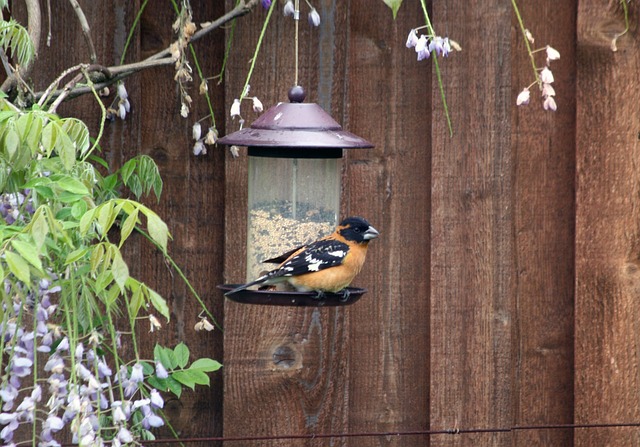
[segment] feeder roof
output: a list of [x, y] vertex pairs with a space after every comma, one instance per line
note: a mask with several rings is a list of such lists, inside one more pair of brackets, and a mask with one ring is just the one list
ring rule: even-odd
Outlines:
[[252, 147], [279, 148], [306, 148], [333, 149], [370, 148], [374, 147], [371, 143], [364, 139], [344, 130], [336, 121], [317, 104], [313, 103], [302, 103], [305, 97], [304, 90], [300, 87], [293, 87], [289, 92], [290, 103], [281, 102], [269, 109], [248, 127], [226, 136], [218, 140], [220, 144]]

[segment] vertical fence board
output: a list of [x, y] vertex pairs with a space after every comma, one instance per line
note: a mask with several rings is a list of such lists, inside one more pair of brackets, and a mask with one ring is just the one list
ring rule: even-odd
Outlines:
[[[615, 2], [608, 5], [595, 1], [581, 1], [578, 8], [577, 87], [577, 161], [576, 236], [575, 423], [639, 422], [640, 418], [639, 395], [640, 386], [638, 357], [640, 328], [640, 305], [638, 299], [640, 288], [640, 213], [638, 205], [640, 194], [639, 140], [638, 133], [640, 93], [637, 87], [640, 68], [640, 45], [635, 24], [632, 33], [619, 39], [616, 53], [611, 50], [611, 37], [624, 29], [624, 17]], [[640, 443], [640, 430], [616, 428], [576, 432], [576, 445], [631, 445]], [[633, 16], [630, 23], [637, 23], [637, 16]]]
[[[342, 432], [346, 430], [346, 355], [345, 310], [333, 308], [309, 309], [243, 305], [227, 301], [225, 305], [225, 359], [224, 436], [275, 436]], [[335, 36], [325, 35], [302, 20], [300, 24], [300, 83], [307, 91], [307, 102], [320, 102], [330, 114], [333, 103], [342, 108], [340, 82], [333, 77], [343, 71], [344, 62], [334, 48], [344, 47], [344, 15], [337, 14], [334, 2], [326, 1], [316, 5], [321, 11], [335, 12], [323, 15], [323, 25], [340, 30]], [[294, 24], [291, 18], [284, 17], [279, 4], [265, 35], [251, 83], [251, 95], [258, 95], [267, 108], [287, 99], [287, 92], [294, 82]], [[247, 186], [246, 151], [235, 161], [227, 154], [226, 233], [225, 274], [227, 281], [240, 282], [245, 278], [246, 252]], [[252, 56], [266, 12], [259, 8], [237, 23], [227, 79], [227, 104], [240, 95], [249, 66], [247, 62]], [[319, 446], [326, 445], [327, 439], [294, 440], [284, 439], [275, 441], [263, 440], [244, 445]], [[256, 118], [247, 102], [242, 107], [247, 126]], [[237, 122], [229, 122], [227, 132], [238, 130]]]
[[[197, 157], [192, 154], [191, 128], [194, 123], [209, 114], [205, 99], [198, 94], [199, 78], [195, 69], [189, 91], [194, 100], [189, 116], [185, 119], [180, 116], [180, 100], [172, 66], [149, 70], [140, 74], [140, 88], [146, 90], [135, 113], [139, 114], [142, 123], [139, 141], [134, 145], [123, 144], [122, 150], [129, 155], [143, 153], [155, 158], [164, 181], [163, 199], [157, 204], [150, 200], [149, 204], [166, 220], [173, 237], [169, 247], [169, 253], [181, 268], [214, 316], [221, 322], [222, 316], [222, 304], [213, 283], [222, 276], [224, 179], [224, 157], [222, 152], [210, 148], [208, 155]], [[161, 331], [158, 335], [141, 337], [147, 352], [151, 353], [156, 341], [172, 347], [183, 340], [189, 346], [192, 360], [201, 357], [209, 357], [222, 361], [222, 334], [219, 330], [196, 332], [194, 328], [202, 309], [177, 273], [171, 270], [153, 247], [144, 240], [140, 247], [140, 259], [154, 260], [150, 263], [141, 263], [140, 267], [149, 284], [155, 284], [156, 290], [168, 299], [172, 317], [167, 332]], [[222, 371], [211, 374], [211, 387], [198, 387], [195, 392], [187, 390], [181, 399], [171, 399], [168, 404], [169, 416], [179, 436], [185, 438], [222, 435]], [[175, 37], [170, 28], [176, 16], [171, 4], [162, 7], [156, 6], [147, 10], [141, 19], [140, 56], [147, 57], [169, 46]], [[224, 30], [218, 30], [193, 45], [204, 76], [212, 76], [220, 70], [221, 56], [224, 50]], [[192, 2], [194, 22], [213, 20], [224, 14], [224, 6], [215, 2]], [[209, 91], [219, 125], [224, 123], [223, 87], [209, 82]], [[204, 120], [201, 125], [206, 133], [210, 120]]]
[[[344, 179], [346, 214], [363, 214], [381, 233], [381, 237], [371, 243], [366, 266], [355, 282], [369, 290], [363, 299], [349, 310], [349, 429], [353, 432], [377, 432], [423, 430], [428, 428], [429, 406], [429, 262], [430, 156], [431, 150], [428, 120], [431, 107], [430, 64], [416, 61], [415, 51], [404, 48], [409, 30], [423, 23], [418, 2], [404, 5], [395, 21], [390, 10], [379, 2], [374, 5], [368, 0], [352, 1], [349, 10], [348, 96], [347, 113], [349, 130], [365, 137], [377, 145], [373, 150], [348, 152]], [[428, 446], [428, 438], [422, 436], [386, 437], [375, 437], [351, 440], [349, 446]]]
[[[510, 20], [511, 14], [510, 3], [503, 1], [469, 2], [434, 2], [433, 19], [437, 33], [445, 33], [461, 43], [464, 50], [441, 62], [446, 95], [454, 129], [450, 138], [439, 93], [435, 88], [433, 112], [431, 299], [431, 429], [436, 429], [507, 427], [512, 423], [511, 340], [515, 284], [513, 184], [514, 157], [511, 151], [510, 130], [511, 93], [510, 88]], [[508, 432], [473, 435], [432, 437], [432, 445], [506, 445], [511, 442]]]
[[[575, 72], [575, 3], [566, 2], [559, 9], [555, 1], [542, 2], [519, 2], [521, 14], [535, 38], [534, 49], [549, 44], [560, 51], [562, 59], [551, 63], [557, 92], [558, 112], [544, 111], [539, 91], [535, 85], [531, 90], [532, 99], [529, 105], [512, 109], [513, 138], [512, 147], [515, 152], [515, 210], [517, 281], [513, 353], [514, 423], [520, 426], [573, 423], [573, 326], [574, 248], [575, 90], [574, 86]], [[509, 101], [513, 104], [519, 91], [535, 79], [519, 25], [513, 17], [512, 86]], [[572, 430], [528, 430], [514, 432], [514, 445], [571, 446]], [[536, 53], [537, 66], [545, 64], [545, 53]]]

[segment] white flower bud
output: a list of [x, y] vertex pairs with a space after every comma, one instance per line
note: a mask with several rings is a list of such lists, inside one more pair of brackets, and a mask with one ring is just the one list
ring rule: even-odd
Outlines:
[[208, 145], [212, 145], [215, 144], [218, 138], [218, 133], [216, 129], [212, 127], [210, 127], [206, 135], [204, 143]]
[[200, 139], [201, 135], [201, 124], [198, 122], [197, 122], [193, 124], [192, 129], [192, 138], [197, 141], [198, 140]]
[[231, 107], [230, 111], [230, 115], [232, 118], [238, 116], [240, 116], [240, 100], [238, 99], [234, 99], [234, 101]]
[[119, 83], [117, 86], [117, 91], [118, 97], [122, 100], [127, 99], [128, 97], [127, 91], [125, 87], [124, 83]]
[[548, 45], [546, 46], [547, 62], [560, 59], [560, 54], [557, 50], [552, 47]]
[[253, 97], [253, 108], [254, 112], [258, 113], [262, 113], [263, 111], [263, 105], [260, 100], [257, 97]]
[[528, 88], [524, 88], [519, 94], [516, 102], [517, 106], [524, 105], [528, 104], [530, 99], [530, 92]]
[[308, 15], [308, 20], [310, 25], [317, 27], [320, 25], [321, 21], [320, 15], [319, 14], [315, 8], [312, 8]]
[[207, 152], [204, 143], [201, 141], [196, 141], [193, 147], [193, 154], [196, 156], [202, 155], [206, 155]]
[[546, 110], [556, 111], [557, 110], [557, 106], [553, 96], [549, 96], [544, 100], [543, 107]]
[[283, 12], [285, 16], [290, 16], [294, 15], [295, 11], [295, 9], [294, 4], [292, 0], [289, 0], [285, 3]]
[[552, 73], [550, 69], [546, 67], [541, 71], [540, 76], [540, 78], [544, 84], [545, 83], [550, 84], [554, 82], [554, 78]]

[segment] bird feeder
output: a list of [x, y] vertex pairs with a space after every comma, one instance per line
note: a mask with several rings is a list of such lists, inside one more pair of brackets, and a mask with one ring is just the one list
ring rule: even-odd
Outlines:
[[[371, 143], [345, 130], [316, 103], [304, 103], [305, 93], [302, 87], [296, 86], [289, 91], [289, 103], [282, 102], [270, 108], [248, 127], [221, 138], [218, 142], [224, 145], [247, 146], [249, 159], [248, 164], [247, 266], [246, 281], [253, 280], [266, 271], [274, 268], [285, 259], [277, 258], [291, 249], [317, 239], [332, 232], [338, 223], [340, 206], [341, 182], [341, 161], [343, 149], [373, 148]], [[318, 305], [307, 299], [313, 293], [300, 293], [288, 291], [256, 291], [248, 290], [231, 299], [255, 303], [297, 305]], [[330, 298], [322, 300], [322, 305], [331, 305], [334, 301]], [[354, 301], [360, 297], [355, 292], [350, 299]]]

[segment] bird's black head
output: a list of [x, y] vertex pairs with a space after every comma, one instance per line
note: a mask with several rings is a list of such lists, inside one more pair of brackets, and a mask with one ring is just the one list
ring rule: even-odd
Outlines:
[[367, 220], [361, 217], [348, 217], [341, 222], [338, 228], [338, 233], [346, 239], [346, 240], [353, 241], [360, 243], [367, 243], [372, 239], [378, 237], [379, 233], [375, 228], [371, 226]]

